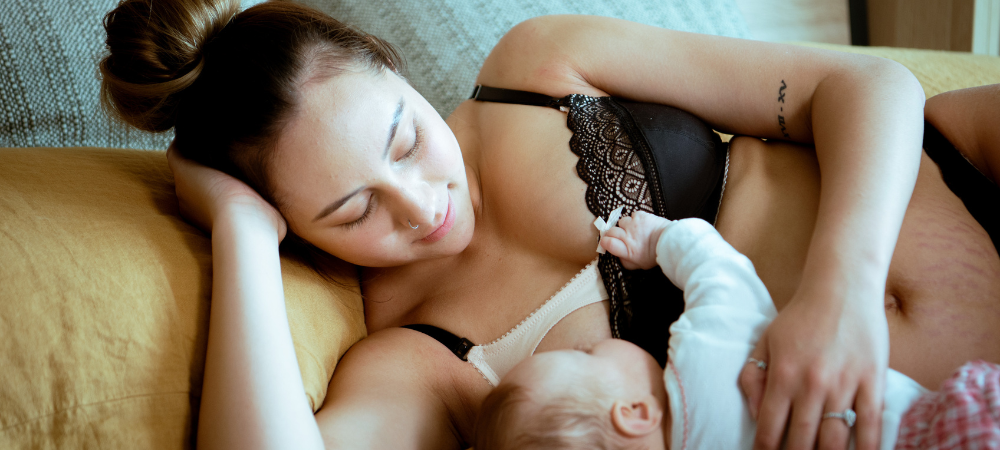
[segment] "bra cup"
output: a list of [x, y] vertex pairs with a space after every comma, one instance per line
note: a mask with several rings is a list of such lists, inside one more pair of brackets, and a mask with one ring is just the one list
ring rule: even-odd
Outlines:
[[663, 202], [663, 216], [674, 220], [691, 217], [699, 217], [713, 224], [717, 210], [720, 192], [719, 183], [725, 164], [727, 149], [718, 136], [707, 124], [692, 114], [667, 105], [634, 102], [616, 99], [617, 103], [631, 116], [632, 121], [648, 147], [660, 184]]
[[[692, 114], [670, 106], [614, 99], [622, 125], [633, 137], [635, 151], [643, 162], [656, 213], [673, 220], [697, 217], [714, 224], [721, 199], [727, 162], [728, 147], [707, 124]], [[649, 270], [623, 271], [624, 290], [627, 307], [624, 323], [619, 324], [620, 337], [635, 343], [653, 355], [662, 368], [666, 365], [669, 326], [684, 310], [683, 291], [672, 284], [657, 266]]]
[[[725, 185], [729, 148], [707, 124], [692, 114], [669, 106], [631, 101], [609, 97], [593, 97], [577, 94], [557, 98], [535, 93], [477, 85], [471, 98], [484, 101], [545, 106], [567, 112], [567, 126], [573, 134], [569, 149], [579, 157], [577, 173], [588, 186], [585, 197], [587, 207], [597, 217], [607, 217], [612, 210], [623, 206], [625, 216], [641, 210], [676, 220], [695, 216], [714, 224]], [[620, 260], [608, 252], [599, 256], [598, 267], [611, 304], [610, 325], [613, 336], [629, 340], [645, 349], [664, 367], [670, 325], [684, 310], [683, 292], [671, 283], [659, 269], [629, 271], [622, 267]]]

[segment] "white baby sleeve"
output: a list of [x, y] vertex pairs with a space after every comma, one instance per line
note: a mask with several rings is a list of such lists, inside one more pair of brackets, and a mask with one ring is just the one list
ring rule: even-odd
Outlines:
[[758, 277], [750, 260], [728, 244], [710, 224], [700, 219], [682, 219], [671, 223], [661, 234], [656, 247], [656, 259], [664, 274], [685, 293], [685, 311], [702, 306], [719, 305], [760, 313], [771, 319], [776, 318], [776, 311], [766, 288]]
[[657, 261], [666, 276], [684, 291], [685, 311], [670, 328], [668, 367], [664, 375], [673, 423], [671, 434], [671, 449], [747, 449], [752, 442], [755, 426], [737, 384], [738, 375], [760, 334], [777, 314], [767, 291], [757, 276], [750, 261], [726, 243], [712, 226], [700, 219], [684, 219], [670, 224], [662, 233], [657, 244]]

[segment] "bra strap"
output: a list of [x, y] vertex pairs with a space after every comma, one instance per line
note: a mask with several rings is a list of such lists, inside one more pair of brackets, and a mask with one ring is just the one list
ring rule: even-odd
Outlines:
[[477, 85], [469, 99], [480, 101], [538, 106], [549, 107], [559, 109], [563, 106], [570, 106], [566, 98], [560, 99], [542, 94], [525, 91], [500, 88], [495, 88], [481, 85]]
[[410, 324], [402, 327], [423, 333], [433, 338], [445, 346], [454, 354], [463, 361], [467, 361], [467, 355], [471, 349], [476, 345], [466, 338], [461, 338], [450, 332], [435, 326], [424, 324]]

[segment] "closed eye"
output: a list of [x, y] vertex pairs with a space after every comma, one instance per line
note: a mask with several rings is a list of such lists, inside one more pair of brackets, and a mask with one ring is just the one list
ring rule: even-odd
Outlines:
[[422, 147], [424, 140], [424, 133], [423, 128], [416, 124], [414, 120], [414, 132], [415, 134], [414, 143], [410, 149], [399, 160], [409, 158], [417, 154]]
[[347, 223], [342, 226], [346, 227], [349, 231], [355, 229], [359, 227], [370, 218], [375, 207], [376, 202], [374, 196], [371, 196], [369, 199], [368, 204], [362, 216], [355, 220], [351, 222]]

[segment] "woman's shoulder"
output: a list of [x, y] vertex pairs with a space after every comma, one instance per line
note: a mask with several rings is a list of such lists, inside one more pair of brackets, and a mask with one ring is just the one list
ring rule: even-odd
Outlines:
[[[420, 441], [451, 445], [469, 438], [462, 433], [470, 428], [453, 420], [470, 411], [469, 406], [488, 393], [489, 386], [472, 366], [459, 359], [440, 343], [422, 333], [402, 328], [388, 328], [374, 333], [355, 344], [338, 363], [335, 374], [329, 385], [324, 405], [316, 416], [324, 435], [337, 435], [339, 431], [353, 430], [350, 434], [359, 434], [359, 430], [384, 430], [391, 427], [395, 432], [387, 434], [380, 432], [360, 437], [366, 443], [360, 447], [382, 448], [404, 448]], [[398, 447], [388, 441], [407, 436]]]
[[419, 385], [422, 389], [434, 389], [437, 383], [452, 381], [443, 379], [441, 374], [463, 369], [468, 365], [459, 359], [440, 343], [427, 335], [413, 330], [396, 327], [391, 327], [374, 332], [351, 347], [337, 366], [337, 375], [350, 375], [357, 374], [365, 376], [373, 371], [391, 378], [400, 373], [407, 384]]

